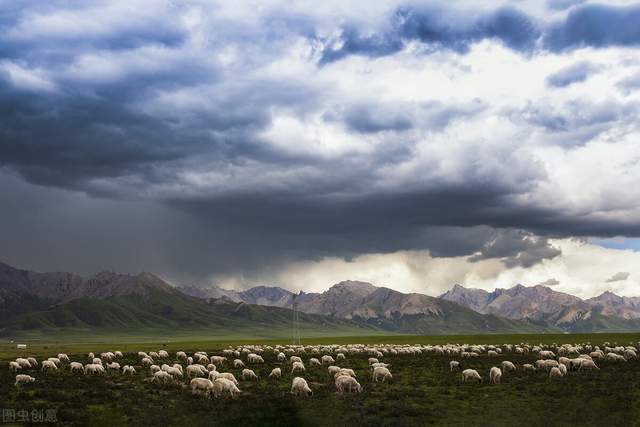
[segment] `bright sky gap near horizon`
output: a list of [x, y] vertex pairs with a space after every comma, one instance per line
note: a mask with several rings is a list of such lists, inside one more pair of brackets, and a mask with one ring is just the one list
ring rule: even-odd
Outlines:
[[124, 272], [152, 271], [176, 284], [245, 288], [265, 283], [295, 290], [320, 291], [343, 279], [363, 280], [398, 290], [438, 295], [456, 283], [486, 289], [543, 283], [584, 298], [609, 290], [625, 296], [640, 296], [640, 3], [628, 1], [530, 0], [495, 2], [305, 1], [294, 4], [282, 1], [178, 1], [17, 2], [0, 0], [0, 261], [30, 270], [90, 273], [105, 270]]

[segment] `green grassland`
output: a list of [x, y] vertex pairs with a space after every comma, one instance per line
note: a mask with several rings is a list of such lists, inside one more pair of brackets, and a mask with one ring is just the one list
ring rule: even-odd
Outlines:
[[[0, 408], [32, 409], [37, 408], [55, 408], [59, 422], [69, 425], [278, 425], [330, 426], [355, 425], [421, 426], [426, 425], [461, 426], [589, 426], [593, 425], [622, 426], [640, 425], [640, 361], [631, 361], [625, 364], [598, 362], [602, 370], [586, 374], [573, 373], [560, 380], [550, 381], [544, 373], [527, 374], [521, 371], [504, 375], [501, 385], [488, 385], [486, 379], [489, 368], [509, 359], [518, 365], [534, 362], [535, 355], [490, 357], [462, 360], [463, 366], [476, 369], [486, 378], [483, 384], [460, 384], [460, 374], [449, 372], [448, 363], [452, 357], [428, 355], [387, 357], [394, 379], [388, 384], [372, 383], [366, 356], [349, 356], [339, 365], [354, 369], [365, 391], [359, 395], [338, 395], [325, 367], [309, 367], [304, 375], [315, 393], [311, 398], [294, 397], [289, 392], [292, 376], [287, 365], [276, 362], [272, 353], [265, 353], [265, 365], [252, 366], [260, 378], [257, 382], [239, 380], [242, 394], [239, 398], [212, 400], [192, 395], [187, 388], [187, 379], [176, 385], [159, 386], [148, 382], [149, 372], [139, 367], [137, 356], [128, 353], [119, 364], [136, 364], [137, 376], [129, 377], [111, 373], [103, 377], [87, 377], [71, 374], [67, 371], [45, 375], [34, 369], [37, 382], [18, 388], [13, 386], [14, 378], [6, 363], [16, 355], [15, 343], [3, 343], [0, 347]], [[73, 360], [85, 362], [87, 351], [119, 350], [126, 352], [166, 349], [171, 352], [203, 350], [214, 354], [229, 345], [256, 343], [268, 344], [287, 343], [286, 336], [265, 338], [191, 336], [167, 342], [161, 340], [121, 341], [115, 336], [104, 336], [102, 342], [30, 342], [26, 353], [41, 357], [55, 355], [59, 351], [67, 352]], [[412, 336], [401, 335], [371, 336], [305, 337], [304, 344], [353, 343], [423, 344], [462, 343], [566, 343], [589, 342], [600, 345], [604, 342], [627, 344], [640, 341], [640, 334], [540, 335]], [[277, 365], [283, 368], [283, 378], [278, 381], [267, 379], [268, 372]], [[224, 370], [239, 376], [240, 370], [227, 365]]]

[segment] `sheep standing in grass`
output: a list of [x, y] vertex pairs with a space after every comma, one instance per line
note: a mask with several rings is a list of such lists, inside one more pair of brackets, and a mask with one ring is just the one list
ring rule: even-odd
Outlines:
[[328, 369], [329, 375], [333, 376], [341, 370], [341, 368], [337, 366], [330, 366], [326, 369]]
[[38, 366], [38, 364], [37, 360], [33, 357], [28, 357], [27, 359], [31, 367], [34, 368]]
[[213, 382], [208, 379], [202, 378], [193, 378], [190, 382], [190, 387], [192, 391], [192, 394], [197, 394], [206, 395], [213, 392]]
[[57, 358], [61, 361], [65, 361], [63, 362], [69, 363], [70, 361], [68, 355], [63, 353], [61, 353], [57, 355]]
[[36, 381], [34, 380], [36, 379], [28, 375], [20, 374], [16, 376], [15, 386], [22, 385], [20, 384], [25, 384]]
[[507, 372], [516, 371], [516, 367], [512, 362], [508, 361], [503, 361], [501, 365], [502, 369], [502, 371]]
[[312, 366], [320, 366], [321, 364], [320, 360], [319, 360], [316, 358], [310, 358], [309, 361], [309, 365]]
[[337, 392], [341, 394], [345, 392], [344, 391], [362, 393], [362, 388], [355, 378], [345, 375], [341, 375], [336, 378], [335, 381]]
[[141, 362], [143, 366], [151, 366], [153, 364], [153, 360], [150, 358], [144, 357]]
[[304, 364], [301, 362], [297, 362], [297, 361], [293, 363], [292, 369], [292, 373], [296, 371], [306, 371]]
[[[216, 373], [215, 378], [216, 379], [223, 378], [228, 380], [234, 383], [236, 386], [239, 385], [238, 381], [232, 373], [224, 372], [220, 373]], [[210, 375], [210, 379], [211, 379], [211, 375]], [[211, 374], [214, 374], [212, 373], [214, 372], [210, 373]]]
[[10, 363], [9, 361], [9, 369], [13, 372], [17, 372], [17, 371], [22, 369], [20, 365], [16, 362], [15, 361], [11, 361]]
[[268, 377], [271, 378], [281, 378], [282, 372], [281, 373], [281, 368], [274, 368], [271, 372]]
[[258, 363], [264, 363], [264, 359], [259, 355], [255, 354], [251, 353], [253, 354], [249, 354], [247, 357], [248, 362], [253, 364]]
[[[240, 359], [235, 359], [233, 363], [234, 367], [237, 368], [245, 367], [245, 366], [244, 362]], [[214, 364], [213, 366], [215, 366]]]
[[293, 364], [297, 362], [300, 363], [302, 363], [302, 359], [300, 357], [296, 356], [291, 356], [290, 359], [290, 363]]
[[291, 393], [297, 396], [301, 394], [308, 396], [313, 396], [313, 392], [308, 385], [305, 379], [300, 377], [295, 377], [292, 382]]
[[89, 364], [85, 365], [84, 370], [85, 375], [90, 374], [103, 374], [105, 371], [103, 366], [99, 364]]
[[528, 372], [535, 372], [536, 370], [536, 368], [531, 364], [523, 364], [522, 367], [523, 371]]
[[449, 366], [450, 366], [450, 370], [451, 372], [455, 371], [459, 371], [461, 368], [460, 362], [456, 361], [450, 361]]
[[322, 365], [323, 364], [331, 365], [335, 363], [335, 361], [333, 357], [329, 355], [323, 355], [321, 358]]
[[502, 374], [500, 368], [496, 367], [491, 367], [489, 375], [489, 379], [491, 384], [496, 384], [500, 383]]
[[28, 359], [24, 358], [17, 358], [15, 361], [21, 368], [26, 369], [31, 368], [36, 366], [32, 366], [30, 361]]
[[258, 379], [258, 378], [254, 371], [250, 369], [243, 369], [242, 372], [241, 377], [242, 375], [243, 380], [252, 379]]
[[41, 370], [44, 372], [51, 371], [55, 371], [58, 369], [56, 365], [53, 361], [47, 360], [42, 362], [42, 366]]
[[123, 368], [123, 374], [126, 375], [135, 375], [136, 373], [136, 371], [134, 367], [129, 365], [125, 365]]
[[171, 375], [166, 372], [162, 371], [159, 371], [154, 373], [152, 378], [152, 382], [157, 383], [163, 383], [170, 382], [174, 379]]
[[465, 369], [462, 373], [462, 378], [463, 382], [476, 381], [479, 383], [483, 381], [481, 377], [477, 371], [473, 369]]
[[227, 359], [226, 357], [222, 356], [213, 356], [210, 358], [210, 362], [215, 365], [217, 366], [220, 365], [222, 366]]
[[183, 351], [178, 351], [176, 354], [176, 359], [186, 361], [187, 359], [187, 354]]
[[552, 367], [549, 373], [549, 378], [551, 379], [556, 378], [560, 378], [564, 376], [562, 372], [559, 367]]
[[566, 365], [562, 364], [561, 363], [558, 367], [558, 368], [563, 375], [567, 375], [568, 370]]
[[286, 361], [286, 355], [284, 353], [280, 352], [277, 356], [277, 360], [278, 362], [282, 362]]
[[342, 353], [338, 353], [336, 356], [336, 360], [346, 360], [346, 358], [344, 354]]
[[82, 363], [76, 362], [71, 362], [70, 365], [70, 371], [73, 372], [83, 372], [84, 370], [84, 365], [83, 367]]
[[116, 362], [112, 362], [112, 363], [107, 364], [107, 368], [110, 370], [120, 370], [120, 364]]
[[236, 383], [226, 378], [220, 378], [216, 379], [213, 383], [213, 393], [216, 398], [226, 393], [228, 393], [230, 397], [234, 398], [241, 392], [238, 388]]
[[391, 379], [393, 378], [388, 368], [384, 367], [375, 367], [373, 371], [373, 381], [377, 383], [379, 379], [382, 378], [382, 382], [385, 382], [386, 379]]
[[588, 371], [595, 370], [599, 370], [600, 368], [591, 360], [583, 360], [578, 369], [579, 373], [583, 370], [590, 370]]

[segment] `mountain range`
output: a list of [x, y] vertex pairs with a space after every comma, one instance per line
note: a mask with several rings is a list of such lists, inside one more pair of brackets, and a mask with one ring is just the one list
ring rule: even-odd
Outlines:
[[394, 333], [431, 334], [517, 333], [617, 331], [640, 330], [640, 298], [619, 297], [611, 292], [586, 300], [539, 285], [531, 287], [519, 285], [509, 289], [497, 289], [492, 292], [455, 285], [452, 289], [439, 297], [415, 293], [405, 293], [359, 281], [343, 281], [320, 293], [295, 293], [276, 286], [258, 286], [242, 291], [229, 290], [216, 287], [174, 287], [152, 273], [141, 273], [136, 275], [102, 272], [86, 278], [76, 274], [63, 272], [41, 273], [21, 270], [0, 262], [0, 336], [14, 336], [29, 332], [70, 331], [128, 333], [140, 331], [155, 331], [167, 336], [201, 333], [210, 336], [290, 336], [294, 303], [299, 311], [304, 334], [353, 335]]

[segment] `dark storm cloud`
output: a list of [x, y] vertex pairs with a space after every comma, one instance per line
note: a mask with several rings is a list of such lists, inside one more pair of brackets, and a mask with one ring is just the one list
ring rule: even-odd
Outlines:
[[612, 46], [640, 46], [640, 6], [620, 7], [596, 4], [587, 4], [572, 8], [565, 18], [551, 22], [540, 22], [515, 8], [504, 7], [488, 12], [477, 13], [437, 7], [400, 7], [389, 20], [389, 28], [375, 33], [364, 33], [351, 26], [345, 26], [339, 44], [331, 44], [324, 49], [321, 61], [324, 65], [352, 55], [375, 57], [391, 55], [402, 50], [407, 42], [414, 41], [426, 44], [426, 52], [443, 49], [464, 53], [472, 44], [488, 39], [498, 40], [511, 49], [528, 54], [537, 49], [561, 51], [585, 47], [602, 48]]
[[554, 278], [550, 278], [543, 282], [538, 283], [537, 286], [544, 286], [551, 287], [556, 286], [560, 284], [560, 281]]
[[607, 278], [606, 283], [610, 283], [614, 282], [623, 281], [627, 280], [630, 276], [630, 272], [618, 272], [608, 279]]
[[486, 39], [496, 39], [513, 49], [525, 51], [532, 49], [540, 33], [537, 25], [532, 19], [516, 9], [505, 7], [491, 12], [469, 17], [469, 13], [435, 7], [425, 8], [402, 7], [396, 10], [391, 20], [391, 30], [373, 34], [362, 34], [355, 28], [348, 27], [344, 29], [340, 46], [335, 48], [330, 47], [324, 50], [321, 63], [329, 63], [353, 54], [375, 57], [388, 55], [401, 51], [407, 41], [415, 40], [429, 45], [431, 49], [447, 49], [459, 52], [466, 52], [473, 43]]
[[[156, 271], [181, 280], [203, 279], [213, 272], [257, 271], [296, 260], [412, 249], [429, 250], [434, 257], [471, 256], [471, 260], [499, 259], [509, 266], [529, 266], [558, 255], [548, 238], [578, 235], [640, 235], [637, 225], [584, 217], [544, 205], [522, 206], [517, 200], [546, 179], [543, 166], [515, 157], [513, 147], [487, 143], [456, 149], [456, 135], [448, 135], [427, 148], [434, 150], [420, 159], [416, 141], [490, 110], [483, 100], [401, 103], [384, 100], [376, 93], [350, 97], [306, 70], [298, 77], [264, 70], [283, 66], [298, 41], [318, 41], [313, 17], [271, 13], [251, 24], [243, 20], [227, 21], [208, 9], [196, 26], [188, 27], [181, 7], [168, 4], [144, 12], [91, 8], [85, 2], [2, 4], [0, 21], [0, 147], [0, 191], [3, 203], [0, 219], [0, 260], [30, 268], [75, 270], [86, 273], [103, 269]], [[409, 41], [419, 41], [430, 48], [466, 52], [473, 43], [492, 38], [515, 50], [532, 53], [545, 34], [543, 25], [515, 9], [503, 8], [488, 13], [467, 13], [441, 8], [396, 9], [389, 29], [367, 34], [354, 25], [346, 24], [340, 45], [324, 49], [321, 62], [328, 63], [352, 54], [377, 57], [397, 53]], [[542, 106], [514, 110], [509, 118], [558, 132], [568, 132], [587, 124], [611, 123], [638, 110], [580, 105], [556, 110]], [[367, 142], [361, 149], [314, 152], [313, 139], [300, 130], [271, 142], [268, 135], [279, 115], [340, 124], [348, 137]], [[402, 177], [389, 172], [414, 159], [421, 161]], [[36, 268], [19, 261], [31, 259]]]
[[547, 81], [548, 85], [559, 88], [566, 87], [572, 84], [586, 81], [589, 77], [601, 68], [597, 65], [586, 61], [582, 61], [559, 70], [548, 76]]

